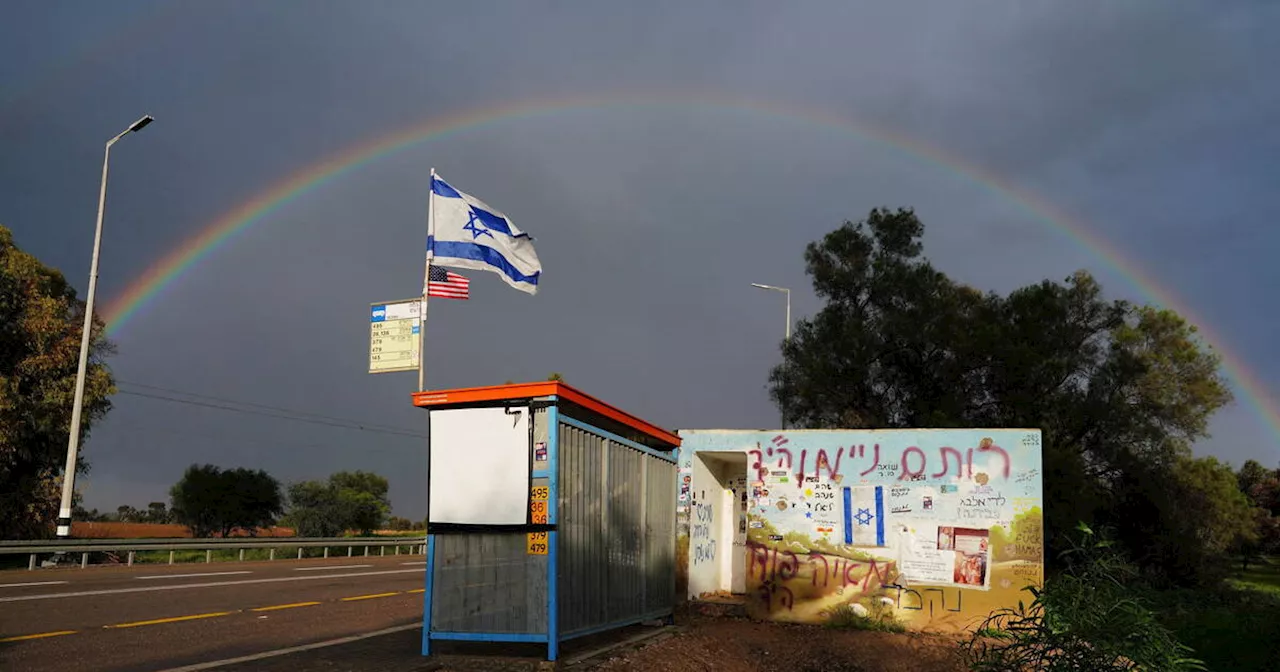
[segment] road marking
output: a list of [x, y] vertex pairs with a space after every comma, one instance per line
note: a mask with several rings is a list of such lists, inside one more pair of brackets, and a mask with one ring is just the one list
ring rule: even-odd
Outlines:
[[398, 592], [389, 592], [385, 593], [373, 594], [359, 596], [347, 597], [341, 598], [341, 601], [353, 601], [387, 597], [401, 594]]
[[211, 618], [229, 615], [237, 612], [228, 611], [175, 617], [158, 619], [103, 626], [104, 628], [111, 629], [128, 628], [178, 622]]
[[393, 627], [373, 632], [276, 650], [234, 658], [191, 665], [167, 670], [162, 672], [199, 672], [235, 664], [250, 662], [316, 649], [339, 645], [395, 633], [422, 628], [422, 621], [416, 623]]
[[407, 591], [406, 592], [410, 594], [417, 593], [424, 593], [426, 589], [420, 588], [418, 589], [414, 589]]
[[249, 611], [262, 612], [294, 608], [319, 605], [323, 603], [316, 601], [306, 602], [288, 604], [254, 608]]
[[416, 562], [403, 562], [399, 564], [407, 566], [419, 566], [428, 564], [424, 561], [420, 561]]
[[74, 597], [81, 597], [167, 590], [173, 590], [240, 585], [327, 579], [332, 578], [347, 578], [365, 576], [378, 576], [411, 573], [418, 573], [422, 570], [412, 569], [398, 569], [381, 571], [315, 575], [293, 576], [274, 578], [266, 578], [235, 581], [224, 581], [166, 585], [155, 585], [143, 587], [57, 593], [50, 593], [35, 595], [0, 597], [0, 603]]
[[0, 643], [21, 641], [75, 634], [75, 630], [67, 630], [28, 635], [0, 638]]
[[373, 566], [370, 564], [360, 564], [356, 565], [325, 566], [315, 567], [308, 567], [294, 568], [294, 571], [312, 571], [333, 570], [344, 569], [367, 568]]
[[8, 588], [53, 585], [60, 585], [70, 583], [67, 581], [44, 581], [42, 582], [14, 583], [15, 584], [0, 584], [0, 588]]
[[165, 575], [157, 575], [134, 577], [138, 580], [170, 579], [217, 576], [251, 574], [253, 571], [246, 570], [241, 571], [214, 572], [204, 573], [181, 574]]

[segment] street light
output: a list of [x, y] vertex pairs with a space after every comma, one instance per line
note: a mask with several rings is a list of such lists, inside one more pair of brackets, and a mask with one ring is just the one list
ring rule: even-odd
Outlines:
[[66, 538], [70, 533], [72, 507], [83, 399], [91, 334], [96, 286], [107, 182], [109, 158], [112, 145], [128, 134], [139, 131], [154, 120], [147, 114], [133, 123], [124, 131], [107, 141], [105, 148], [98, 209], [86, 302], [82, 338], [69, 433], [66, 469], [63, 480], [60, 509], [57, 521], [57, 537]]
[[751, 283], [753, 287], [785, 293], [786, 299], [786, 341], [789, 342], [791, 330], [790, 307], [790, 289], [756, 283]]
[[[784, 346], [789, 343], [791, 336], [790, 297], [790, 289], [757, 283], [751, 283], [752, 286], [757, 288], [780, 292], [784, 294], [786, 298], [786, 322]], [[782, 413], [782, 428], [786, 429], [786, 411], [785, 404]], [[788, 366], [784, 349], [783, 372], [785, 377]]]

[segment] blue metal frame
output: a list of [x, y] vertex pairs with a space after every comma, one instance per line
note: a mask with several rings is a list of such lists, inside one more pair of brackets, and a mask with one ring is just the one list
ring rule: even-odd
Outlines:
[[564, 423], [595, 434], [658, 458], [674, 464], [678, 462], [676, 457], [622, 437], [590, 424], [568, 417], [564, 417], [559, 420]]
[[558, 626], [558, 565], [557, 532], [554, 526], [558, 524], [558, 493], [559, 467], [558, 462], [560, 413], [557, 404], [559, 400], [553, 397], [553, 405], [548, 407], [546, 419], [548, 431], [547, 441], [548, 445], [548, 523], [554, 527], [548, 532], [548, 573], [547, 577], [548, 597], [547, 633], [546, 637], [549, 661], [557, 660], [559, 639]]
[[422, 656], [430, 656], [430, 641], [433, 635], [431, 628], [434, 564], [435, 535], [428, 534], [426, 545], [426, 569], [424, 591], [424, 615], [422, 633]]

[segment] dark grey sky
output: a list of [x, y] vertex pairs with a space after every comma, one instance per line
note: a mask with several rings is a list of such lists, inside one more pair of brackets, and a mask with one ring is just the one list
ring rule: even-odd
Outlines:
[[[650, 101], [503, 119], [419, 144], [340, 176], [273, 211], [177, 279], [118, 333], [112, 367], [121, 381], [414, 429], [423, 419], [408, 403], [414, 374], [367, 375], [367, 305], [421, 291], [428, 169], [503, 211], [535, 238], [546, 276], [536, 298], [510, 289], [493, 275], [474, 272], [471, 302], [434, 301], [428, 329], [428, 381], [436, 388], [539, 379], [556, 370], [583, 389], [669, 428], [768, 428], [778, 423], [764, 386], [784, 329], [782, 297], [750, 288], [751, 281], [791, 286], [797, 320], [817, 309], [803, 272], [803, 245], [875, 206], [914, 206], [927, 225], [926, 252], [943, 270], [977, 286], [1001, 290], [1086, 268], [1100, 277], [1111, 296], [1147, 300], [1123, 273], [1014, 201], [958, 171], [858, 135], [805, 121], [806, 114], [863, 121], [956, 156], [1054, 205], [1120, 250], [1199, 315], [1267, 386], [1277, 390], [1279, 319], [1270, 308], [1280, 272], [1270, 258], [1280, 237], [1270, 220], [1280, 203], [1274, 177], [1280, 173], [1280, 84], [1263, 70], [1280, 62], [1280, 5], [1272, 3], [1097, 2], [775, 3], [509, 3], [329, 2], [9, 2], [0, 29], [0, 218], [24, 247], [86, 287], [103, 142], [144, 113], [158, 121], [114, 150], [98, 299], [105, 303], [181, 243], [283, 178], [394, 131], [459, 113], [586, 96], [625, 95]], [[190, 462], [264, 468], [286, 482], [362, 468], [389, 476], [395, 513], [420, 518], [425, 503], [421, 441], [123, 395], [85, 447], [93, 470], [83, 487], [90, 507], [157, 501]], [[1200, 453], [1277, 463], [1277, 436], [1237, 387], [1238, 402], [1218, 416]], [[696, 94], [811, 112], [791, 116], [686, 104]]]

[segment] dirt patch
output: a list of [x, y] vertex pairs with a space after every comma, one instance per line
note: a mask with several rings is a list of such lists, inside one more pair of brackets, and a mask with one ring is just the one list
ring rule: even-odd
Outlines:
[[590, 669], [599, 671], [660, 670], [675, 672], [880, 672], [910, 672], [926, 669], [936, 672], [960, 672], [964, 670], [954, 638], [916, 633], [901, 634], [830, 629], [814, 626], [760, 622], [741, 619], [715, 619], [693, 615], [680, 619], [678, 634], [640, 648], [616, 653]]

